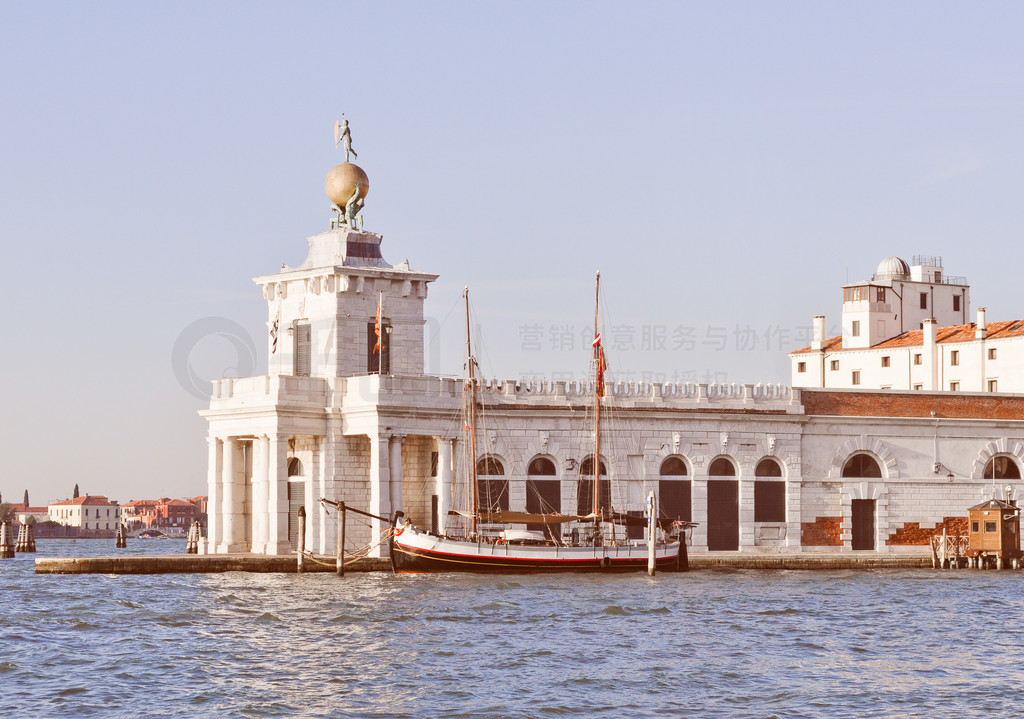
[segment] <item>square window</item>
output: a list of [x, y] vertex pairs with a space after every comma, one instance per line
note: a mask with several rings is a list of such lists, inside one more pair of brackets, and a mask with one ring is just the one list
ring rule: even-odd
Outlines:
[[913, 355], [913, 364], [916, 365], [921, 365], [922, 363], [922, 354], [918, 353]]
[[806, 371], [806, 362], [799, 362], [797, 366], [797, 370], [800, 374]]
[[860, 337], [860, 321], [852, 321], [851, 334], [854, 337]]
[[957, 381], [952, 381], [949, 385], [949, 390], [952, 391], [959, 391], [960, 387], [960, 383]]
[[882, 287], [876, 287], [876, 302], [885, 302], [886, 298], [886, 288]]
[[923, 389], [923, 385], [921, 384], [916, 384], [914, 385], [913, 386], [913, 390], [921, 390]]
[[995, 533], [997, 530], [997, 522], [993, 521], [985, 521], [985, 533]]
[[960, 301], [961, 299], [959, 295], [953, 295], [953, 311], [960, 311]]
[[955, 366], [959, 365], [959, 351], [955, 350], [950, 352], [950, 365]]
[[920, 295], [920, 309], [927, 309], [928, 305], [927, 301], [928, 299], [928, 294], [923, 291]]
[[830, 364], [830, 369], [833, 371], [838, 371], [839, 369], [839, 360], [832, 360]]
[[754, 480], [754, 522], [785, 522], [785, 482], [774, 480]]
[[989, 379], [987, 384], [989, 392], [997, 392], [997, 380], [993, 379]]
[[890, 356], [883, 356], [881, 359], [881, 366], [884, 367], [890, 367]]
[[992, 360], [996, 359], [997, 355], [997, 348], [989, 348], [988, 351], [988, 359]]
[[861, 379], [861, 375], [860, 371], [852, 371], [852, 385], [860, 385]]
[[971, 532], [976, 533], [980, 532], [979, 531], [979, 522], [977, 521], [972, 521], [971, 526]]

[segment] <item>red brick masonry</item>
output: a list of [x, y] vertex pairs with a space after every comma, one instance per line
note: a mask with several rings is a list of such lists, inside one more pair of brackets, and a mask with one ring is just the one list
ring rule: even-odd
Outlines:
[[945, 517], [942, 523], [932, 528], [921, 529], [917, 522], [906, 523], [903, 527], [896, 530], [886, 541], [886, 545], [929, 545], [932, 536], [941, 535], [944, 526], [948, 535], [966, 535], [968, 530], [968, 517]]
[[841, 533], [841, 517], [817, 517], [814, 522], [801, 524], [801, 545], [806, 546], [842, 546]]
[[801, 389], [801, 401], [806, 414], [832, 416], [910, 417], [931, 417], [934, 411], [937, 418], [965, 418], [1009, 420], [1024, 420], [1024, 397], [1010, 395], [908, 392], [888, 391], [840, 391]]

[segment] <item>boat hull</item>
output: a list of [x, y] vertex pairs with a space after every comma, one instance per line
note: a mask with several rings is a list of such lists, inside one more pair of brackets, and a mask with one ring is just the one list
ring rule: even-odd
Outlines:
[[[644, 570], [648, 568], [648, 551], [646, 546], [589, 547], [565, 547], [474, 542], [438, 537], [410, 528], [397, 531], [391, 542], [392, 566], [396, 572], [459, 572], [502, 573], [593, 572], [620, 572]], [[656, 546], [656, 569], [660, 571], [674, 571], [678, 568], [679, 542]]]

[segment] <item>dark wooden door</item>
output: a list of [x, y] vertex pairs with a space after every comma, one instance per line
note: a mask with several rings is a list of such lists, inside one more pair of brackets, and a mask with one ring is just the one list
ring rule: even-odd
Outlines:
[[734, 551], [739, 549], [738, 485], [737, 480], [712, 480], [708, 479], [708, 551]]
[[854, 499], [852, 503], [852, 550], [875, 550], [875, 500]]

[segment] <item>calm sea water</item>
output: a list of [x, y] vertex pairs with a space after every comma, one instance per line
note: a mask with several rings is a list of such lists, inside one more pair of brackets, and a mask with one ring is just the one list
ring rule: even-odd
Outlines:
[[[330, 574], [288, 575], [36, 576], [31, 554], [0, 562], [0, 715], [7, 717], [133, 716], [542, 717], [602, 716], [919, 717], [1017, 714], [1024, 699], [1021, 614], [1024, 573], [984, 571], [696, 571], [688, 574], [526, 577], [352, 574], [342, 580]], [[112, 541], [42, 540], [39, 556], [112, 554]], [[135, 540], [129, 552], [182, 552], [184, 542]]]

